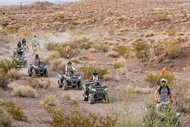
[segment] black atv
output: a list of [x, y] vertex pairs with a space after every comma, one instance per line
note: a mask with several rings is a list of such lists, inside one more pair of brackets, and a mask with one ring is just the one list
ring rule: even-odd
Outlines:
[[108, 86], [106, 85], [101, 85], [100, 82], [90, 82], [86, 83], [83, 87], [84, 87], [83, 98], [84, 101], [89, 101], [90, 105], [91, 104], [95, 103], [93, 102], [99, 100], [103, 100], [107, 103], [109, 103], [108, 88]]
[[67, 90], [69, 86], [70, 87], [73, 87], [79, 89], [77, 90], [81, 90], [82, 88], [82, 82], [81, 75], [79, 73], [72, 71], [70, 72], [63, 72], [58, 74], [59, 80], [58, 78], [58, 82], [59, 88], [64, 88], [62, 89]]
[[29, 76], [34, 76], [39, 75], [43, 76], [48, 77], [48, 67], [45, 63], [44, 64], [41, 60], [39, 64], [34, 64], [36, 63], [29, 64], [29, 67], [28, 72]]
[[18, 65], [17, 67], [26, 67], [27, 65], [27, 60], [26, 56], [21, 55], [17, 55], [13, 58], [17, 61]]
[[[21, 47], [19, 48], [14, 48], [13, 53], [13, 57], [17, 56], [18, 52], [22, 52], [24, 53], [25, 49]], [[19, 50], [20, 50], [21, 51], [19, 51]]]

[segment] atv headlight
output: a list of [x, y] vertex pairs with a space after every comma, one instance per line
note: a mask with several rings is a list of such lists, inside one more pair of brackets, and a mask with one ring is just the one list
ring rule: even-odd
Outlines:
[[47, 68], [47, 66], [43, 67], [46, 68]]
[[28, 58], [24, 58], [25, 62], [27, 59]]
[[81, 78], [79, 75], [78, 79], [80, 80]]
[[92, 91], [96, 92], [96, 89], [93, 88]]
[[176, 117], [178, 117], [182, 114], [178, 112], [177, 114], [176, 112]]
[[108, 88], [103, 89], [106, 91], [108, 91]]

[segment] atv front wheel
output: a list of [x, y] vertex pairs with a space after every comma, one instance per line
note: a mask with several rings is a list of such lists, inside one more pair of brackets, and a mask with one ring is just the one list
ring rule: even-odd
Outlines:
[[36, 72], [33, 68], [32, 72], [32, 76], [35, 77], [36, 76]]
[[94, 104], [94, 97], [92, 93], [90, 93], [89, 96], [89, 102], [90, 104]]
[[44, 74], [45, 77], [48, 77], [48, 70], [46, 70]]
[[78, 90], [82, 90], [82, 82], [81, 80], [78, 84], [78, 88], [77, 86]]
[[59, 86], [59, 88], [62, 88], [62, 86], [59, 80], [57, 82]]
[[63, 87], [64, 90], [68, 90], [68, 84], [66, 80], [64, 80], [63, 83], [64, 84]]
[[110, 102], [108, 93], [106, 91], [105, 95], [105, 99], [104, 97], [106, 103], [109, 103]]
[[86, 93], [81, 94], [83, 95], [83, 101], [88, 101], [88, 99], [85, 94]]

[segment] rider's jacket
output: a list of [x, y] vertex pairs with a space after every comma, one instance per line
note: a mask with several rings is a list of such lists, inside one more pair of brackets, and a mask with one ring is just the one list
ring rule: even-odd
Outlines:
[[[163, 86], [160, 92], [158, 100], [160, 102], [168, 102], [168, 88], [165, 86]], [[159, 92], [159, 87], [157, 91]]]
[[96, 76], [93, 75], [92, 78], [93, 83], [94, 82], [98, 82], [98, 75]]

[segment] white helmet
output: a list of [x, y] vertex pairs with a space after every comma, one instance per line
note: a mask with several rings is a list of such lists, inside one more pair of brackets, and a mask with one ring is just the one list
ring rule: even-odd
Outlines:
[[166, 85], [168, 83], [167, 79], [163, 78], [160, 80], [160, 84], [162, 85]]

